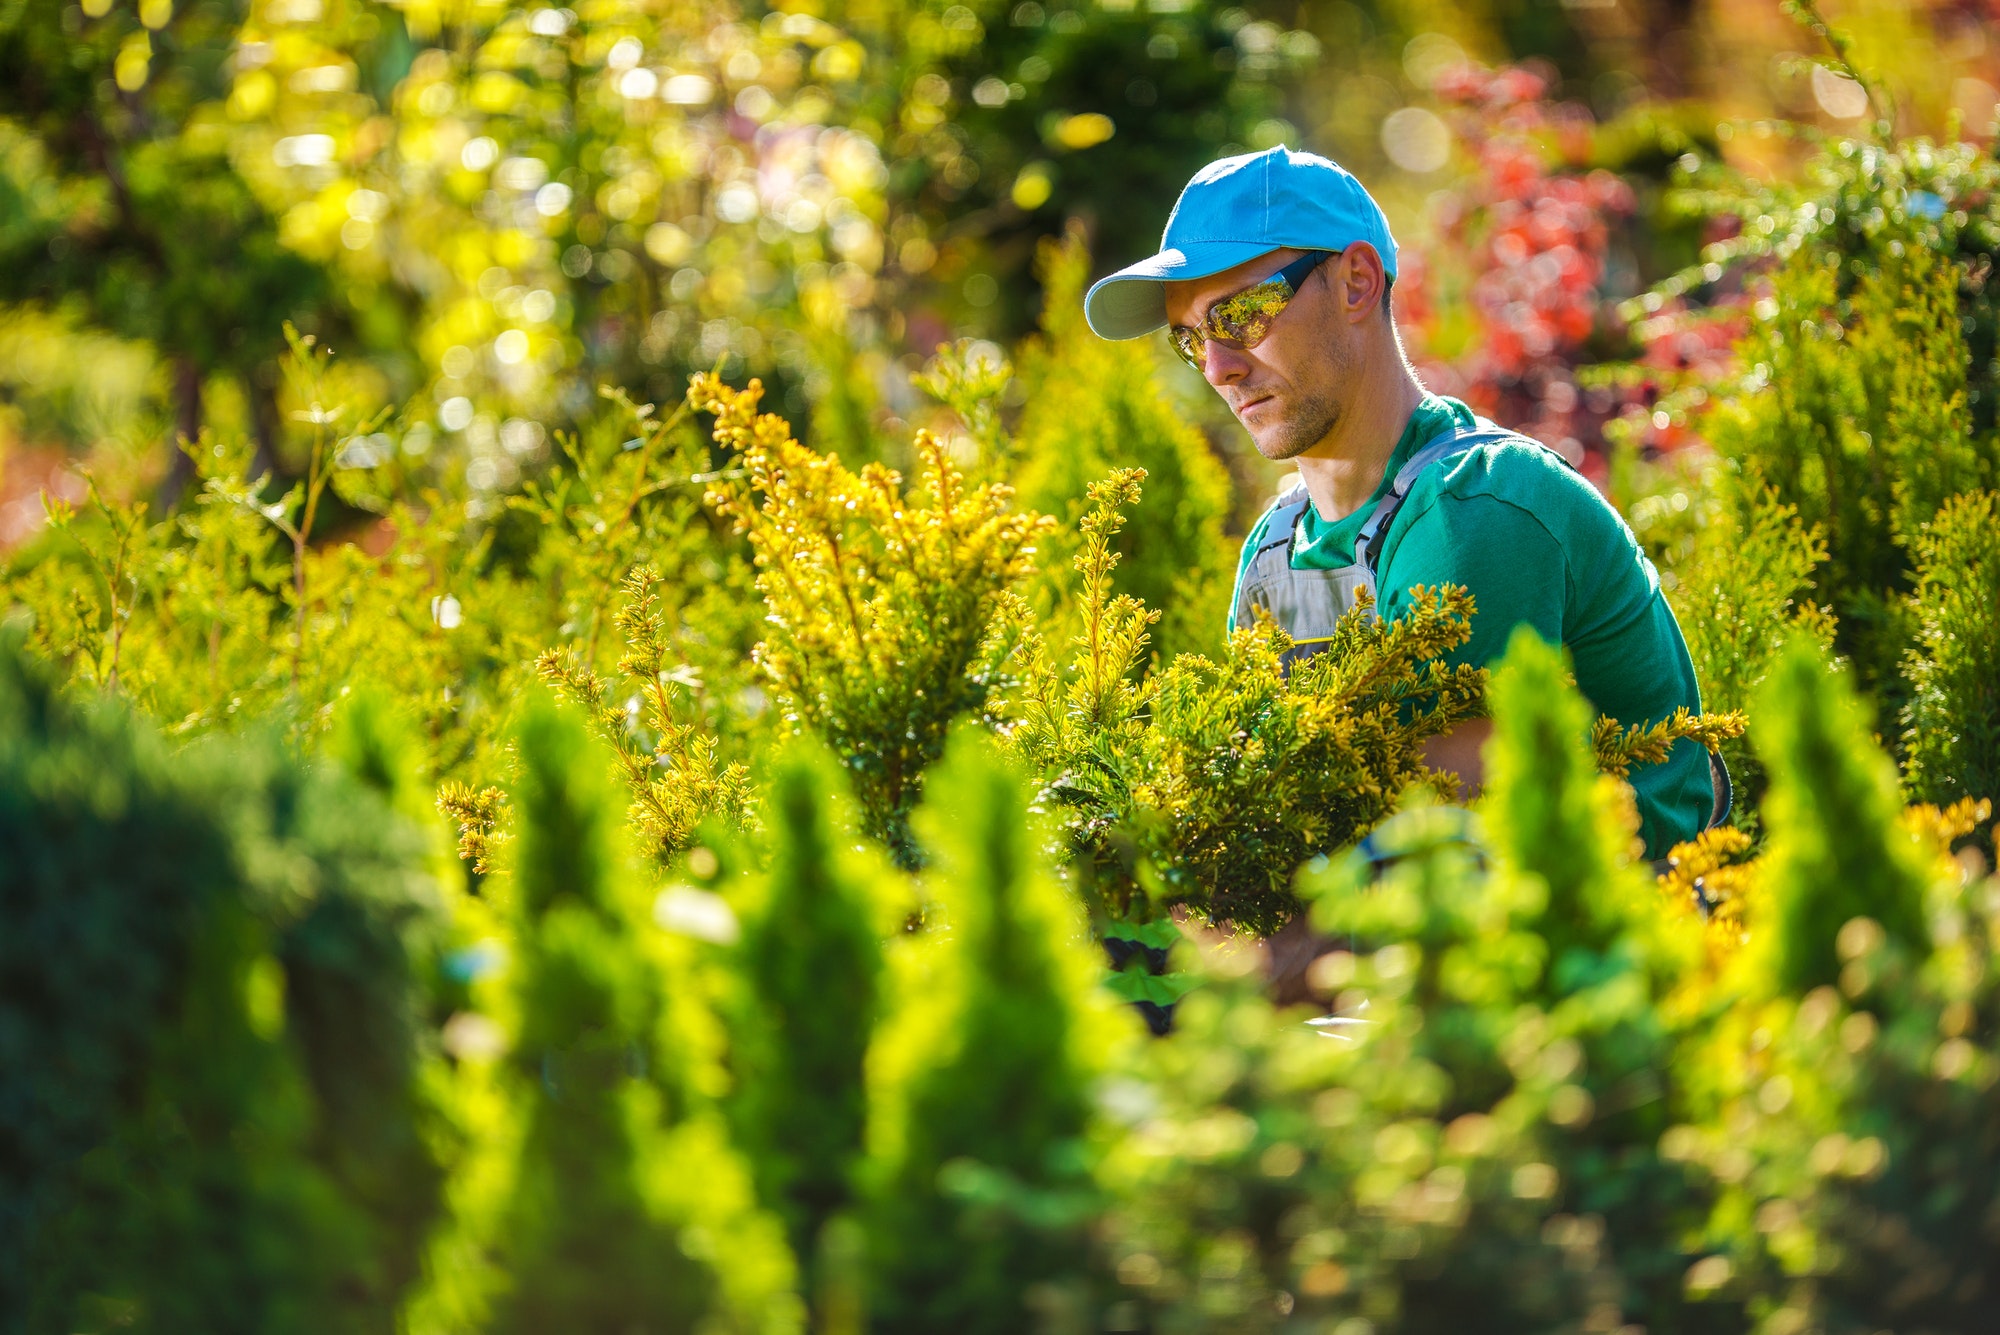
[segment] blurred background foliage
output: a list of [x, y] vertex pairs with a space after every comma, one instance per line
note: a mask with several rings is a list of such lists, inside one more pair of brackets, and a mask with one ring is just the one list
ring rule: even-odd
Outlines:
[[[0, 7], [0, 550], [0, 1230], [0, 1330], [860, 1329], [1849, 1331], [1974, 1329], [1991, 1307], [1999, 896], [1991, 871], [2000, 460], [2000, 166], [1991, 152], [2000, 58], [1990, 13], [1972, 3], [1219, 5], [1203, 0], [782, 6], [28, 0]], [[1752, 725], [1695, 724], [1738, 774], [1736, 823], [1645, 867], [1616, 775], [1647, 742], [1593, 723], [1549, 648], [1522, 639], [1492, 681], [1438, 669], [1467, 612], [1448, 590], [1407, 623], [1348, 627], [1352, 660], [1287, 679], [1269, 634], [1222, 635], [1234, 542], [1282, 480], [1156, 341], [1097, 342], [1076, 309], [1087, 280], [1148, 252], [1181, 181], [1214, 155], [1283, 142], [1331, 152], [1379, 191], [1404, 241], [1398, 322], [1427, 381], [1572, 457], [1628, 516], [1685, 628], [1707, 703]], [[1497, 715], [1480, 809], [1435, 806], [1417, 744], [1475, 706]]]
[[[278, 330], [287, 319], [333, 348], [361, 398], [402, 405], [376, 444], [426, 471], [498, 496], [550, 462], [553, 434], [599, 415], [598, 383], [671, 402], [692, 369], [762, 376], [781, 410], [821, 443], [870, 452], [928, 412], [909, 375], [950, 338], [972, 334], [1008, 347], [1039, 320], [1038, 243], [1080, 220], [1098, 273], [1147, 252], [1180, 181], [1209, 157], [1281, 142], [1327, 151], [1381, 193], [1406, 243], [1405, 324], [1430, 373], [1580, 457], [1599, 458], [1606, 419], [1631, 418], [1651, 445], [1676, 444], [1646, 398], [1576, 383], [1570, 367], [1625, 353], [1631, 327], [1600, 311], [1695, 260], [1705, 225], [1668, 203], [1669, 168], [1692, 151], [1765, 175], [1799, 161], [1799, 144], [1716, 127], [1770, 117], [1845, 129], [1869, 113], [1851, 81], [1795, 57], [1816, 39], [1768, 5], [1440, 5], [1404, 0], [1226, 8], [1214, 3], [804, 4], [771, 10], [608, 3], [582, 9], [333, 0], [74, 3], [22, 0], [0, 26], [0, 301], [9, 304], [0, 378], [8, 459], [3, 540], [17, 543], [37, 526], [34, 490], [66, 462], [89, 457], [169, 496], [189, 478], [171, 440], [211, 424], [255, 439], [260, 465], [297, 474]], [[2000, 62], [1976, 7], [1868, 1], [1837, 12], [1897, 99], [1894, 133], [1989, 132]], [[1206, 434], [1259, 495], [1270, 482], [1211, 412]]]

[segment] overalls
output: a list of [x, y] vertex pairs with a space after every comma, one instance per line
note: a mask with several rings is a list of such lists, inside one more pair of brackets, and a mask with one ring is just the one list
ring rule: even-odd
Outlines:
[[[1390, 526], [1417, 478], [1431, 465], [1481, 444], [1532, 440], [1480, 418], [1474, 427], [1456, 430], [1424, 446], [1402, 466], [1357, 535], [1353, 563], [1333, 569], [1294, 569], [1290, 559], [1299, 524], [1311, 502], [1303, 485], [1283, 494], [1272, 512], [1262, 540], [1244, 570], [1234, 605], [1233, 624], [1240, 629], [1254, 624], [1257, 609], [1264, 609], [1294, 642], [1282, 659], [1287, 667], [1328, 647], [1339, 619], [1356, 605], [1360, 589], [1377, 596], [1377, 564]], [[1715, 796], [1707, 828], [1722, 824], [1730, 813], [1732, 782], [1719, 755], [1708, 753]]]

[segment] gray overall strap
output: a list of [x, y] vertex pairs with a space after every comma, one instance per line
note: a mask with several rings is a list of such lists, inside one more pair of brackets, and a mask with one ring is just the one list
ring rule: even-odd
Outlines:
[[1438, 438], [1412, 456], [1397, 473], [1388, 492], [1384, 494], [1356, 537], [1355, 562], [1365, 573], [1366, 586], [1372, 595], [1376, 594], [1377, 562], [1390, 525], [1418, 477], [1432, 464], [1483, 443], [1501, 443], [1514, 440], [1533, 440], [1520, 433], [1488, 424], [1480, 424]]
[[1372, 511], [1357, 539], [1355, 562], [1335, 569], [1294, 570], [1289, 559], [1310, 500], [1302, 485], [1282, 495], [1265, 522], [1264, 534], [1245, 568], [1234, 609], [1234, 624], [1239, 628], [1251, 625], [1258, 609], [1264, 610], [1295, 642], [1283, 659], [1288, 664], [1327, 648], [1341, 617], [1356, 605], [1364, 588], [1373, 597], [1376, 590], [1376, 567], [1387, 530], [1418, 476], [1431, 464], [1482, 443], [1523, 439], [1516, 433], [1483, 423], [1439, 437], [1406, 461]]

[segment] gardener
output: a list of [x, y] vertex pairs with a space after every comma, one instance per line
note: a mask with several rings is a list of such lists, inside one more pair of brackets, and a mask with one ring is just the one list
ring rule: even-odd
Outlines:
[[[1538, 442], [1479, 418], [1461, 402], [1426, 392], [1402, 348], [1390, 303], [1398, 250], [1379, 206], [1354, 177], [1330, 160], [1281, 148], [1212, 162], [1190, 181], [1168, 219], [1160, 253], [1098, 282], [1085, 298], [1088, 323], [1101, 337], [1130, 340], [1166, 325], [1172, 345], [1221, 395], [1266, 459], [1296, 462], [1300, 485], [1282, 495], [1254, 526], [1242, 551], [1231, 618], [1232, 629], [1266, 609], [1306, 654], [1322, 648], [1361, 588], [1376, 591], [1382, 616], [1408, 609], [1412, 586], [1463, 585], [1477, 603], [1470, 636], [1453, 660], [1489, 667], [1519, 624], [1568, 649], [1579, 688], [1598, 711], [1627, 724], [1656, 721], [1700, 702], [1689, 653], [1654, 568], [1617, 512], [1561, 456]], [[1665, 762], [1632, 771], [1646, 852], [1655, 859], [1721, 814], [1709, 758], [1697, 743], [1683, 739]], [[1426, 760], [1458, 775], [1468, 796], [1481, 786], [1480, 749], [1492, 727], [1475, 719], [1432, 741]]]

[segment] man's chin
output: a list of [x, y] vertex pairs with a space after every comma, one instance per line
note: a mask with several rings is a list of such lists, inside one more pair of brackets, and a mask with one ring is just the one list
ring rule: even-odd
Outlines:
[[1261, 456], [1272, 462], [1287, 462], [1297, 457], [1312, 442], [1298, 438], [1299, 433], [1280, 429], [1268, 429], [1261, 431], [1252, 430], [1250, 434], [1254, 447]]

